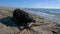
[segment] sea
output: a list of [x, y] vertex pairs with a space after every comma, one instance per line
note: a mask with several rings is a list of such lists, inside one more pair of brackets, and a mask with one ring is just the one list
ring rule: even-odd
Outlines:
[[56, 22], [60, 22], [60, 9], [50, 9], [38, 8], [25, 8], [22, 10], [26, 10], [25, 11], [33, 13], [42, 17], [50, 20]]

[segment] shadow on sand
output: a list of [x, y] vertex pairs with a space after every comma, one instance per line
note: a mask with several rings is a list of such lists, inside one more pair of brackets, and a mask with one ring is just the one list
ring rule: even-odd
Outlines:
[[13, 21], [13, 17], [3, 17], [5, 18], [0, 18], [0, 23], [4, 24], [4, 25], [12, 27], [17, 27], [20, 31], [20, 26], [18, 26], [16, 25], [14, 19]]

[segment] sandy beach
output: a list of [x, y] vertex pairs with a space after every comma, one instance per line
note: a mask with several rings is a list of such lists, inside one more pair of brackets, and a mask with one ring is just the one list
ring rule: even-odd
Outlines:
[[[15, 34], [21, 31], [17, 28], [17, 26], [12, 19], [12, 14], [14, 10], [14, 8], [0, 8], [0, 34]], [[33, 32], [33, 34], [60, 34], [60, 24], [56, 22], [54, 22], [48, 19], [44, 18], [43, 18], [32, 13], [29, 13], [34, 19], [38, 25], [39, 23], [40, 25], [41, 26], [36, 26], [32, 27], [30, 27], [36, 31], [37, 32]], [[29, 31], [25, 32], [25, 34], [32, 34], [32, 31], [27, 30]]]

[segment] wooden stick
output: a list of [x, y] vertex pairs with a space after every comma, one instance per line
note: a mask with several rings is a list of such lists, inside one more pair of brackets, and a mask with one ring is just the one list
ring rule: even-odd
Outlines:
[[[28, 29], [23, 29], [22, 31], [17, 34], [24, 34], [27, 30]], [[32, 21], [29, 25], [29, 27], [31, 27], [33, 23]]]

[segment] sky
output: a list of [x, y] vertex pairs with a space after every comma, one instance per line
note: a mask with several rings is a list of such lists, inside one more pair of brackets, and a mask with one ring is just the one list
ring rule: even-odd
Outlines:
[[59, 8], [60, 10], [60, 0], [0, 0], [0, 6], [11, 7], [24, 8]]

